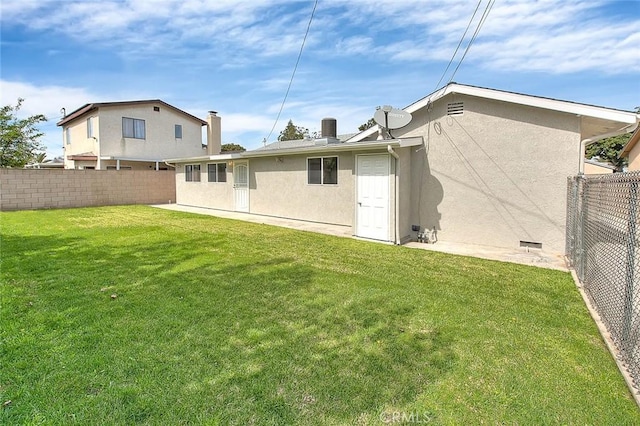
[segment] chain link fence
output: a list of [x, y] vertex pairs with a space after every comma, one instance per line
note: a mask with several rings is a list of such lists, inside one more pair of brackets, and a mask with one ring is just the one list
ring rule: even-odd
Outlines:
[[568, 177], [566, 254], [570, 265], [575, 271], [586, 293], [605, 325], [620, 353], [621, 360], [628, 370], [636, 388], [640, 388], [640, 213], [640, 172]]

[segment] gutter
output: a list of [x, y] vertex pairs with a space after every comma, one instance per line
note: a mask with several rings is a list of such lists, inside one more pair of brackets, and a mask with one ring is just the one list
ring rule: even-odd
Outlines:
[[399, 155], [396, 153], [391, 145], [387, 145], [387, 149], [388, 153], [394, 157], [395, 161], [395, 173], [394, 196], [394, 206], [395, 210], [394, 217], [394, 231], [395, 235], [394, 237], [396, 245], [401, 245], [400, 239], [399, 224], [399, 173]]
[[227, 154], [220, 154], [194, 157], [176, 158], [164, 159], [167, 161], [177, 163], [214, 161], [257, 158], [262, 157], [274, 157], [292, 155], [299, 155], [340, 152], [358, 151], [378, 149], [384, 149], [387, 144], [399, 148], [422, 145], [423, 141], [422, 137], [410, 137], [391, 140], [381, 141], [367, 141], [351, 143], [337, 143], [300, 147], [263, 150], [264, 149], [246, 151]]
[[614, 131], [599, 135], [595, 137], [584, 139], [580, 142], [579, 169], [579, 173], [580, 175], [584, 174], [584, 167], [585, 161], [584, 157], [587, 144], [588, 145], [603, 139], [620, 135], [625, 133], [632, 132], [639, 126], [637, 121], [634, 123], [626, 126]]

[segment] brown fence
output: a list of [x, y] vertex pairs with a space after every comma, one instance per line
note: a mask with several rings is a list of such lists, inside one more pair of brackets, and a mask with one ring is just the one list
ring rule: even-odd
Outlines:
[[174, 171], [134, 170], [103, 170], [25, 169], [0, 169], [0, 211], [21, 210], [135, 204], [154, 204], [175, 203], [176, 196], [175, 175]]

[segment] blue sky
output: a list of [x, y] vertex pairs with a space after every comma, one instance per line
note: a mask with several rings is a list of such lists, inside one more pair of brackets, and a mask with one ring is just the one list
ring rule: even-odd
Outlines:
[[[1, 105], [15, 104], [17, 97], [25, 98], [22, 114], [45, 114], [50, 121], [41, 127], [49, 158], [62, 154], [62, 131], [55, 126], [63, 106], [68, 113], [87, 103], [158, 98], [204, 119], [208, 110], [216, 110], [222, 118], [222, 143], [240, 143], [249, 149], [261, 146], [273, 126], [293, 70], [314, 3], [310, 1], [132, 0], [124, 1], [1, 0]], [[475, 0], [319, 1], [286, 105], [269, 141], [275, 140], [290, 118], [297, 125], [317, 131], [324, 116], [338, 119], [338, 133], [352, 133], [372, 116], [376, 106], [387, 104], [401, 108], [434, 91], [479, 2]], [[579, 0], [519, 1], [497, 0], [452, 81], [627, 110], [640, 106], [640, 0], [615, 1]], [[448, 82], [489, 0], [483, 0], [451, 68], [440, 85]]]

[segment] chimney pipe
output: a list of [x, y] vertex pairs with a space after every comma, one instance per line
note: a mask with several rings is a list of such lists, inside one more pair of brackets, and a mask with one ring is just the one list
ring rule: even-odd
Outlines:
[[321, 122], [321, 138], [337, 138], [337, 122], [335, 118], [324, 118]]
[[217, 155], [221, 153], [221, 117], [217, 116], [217, 111], [209, 111], [207, 119], [207, 155]]

